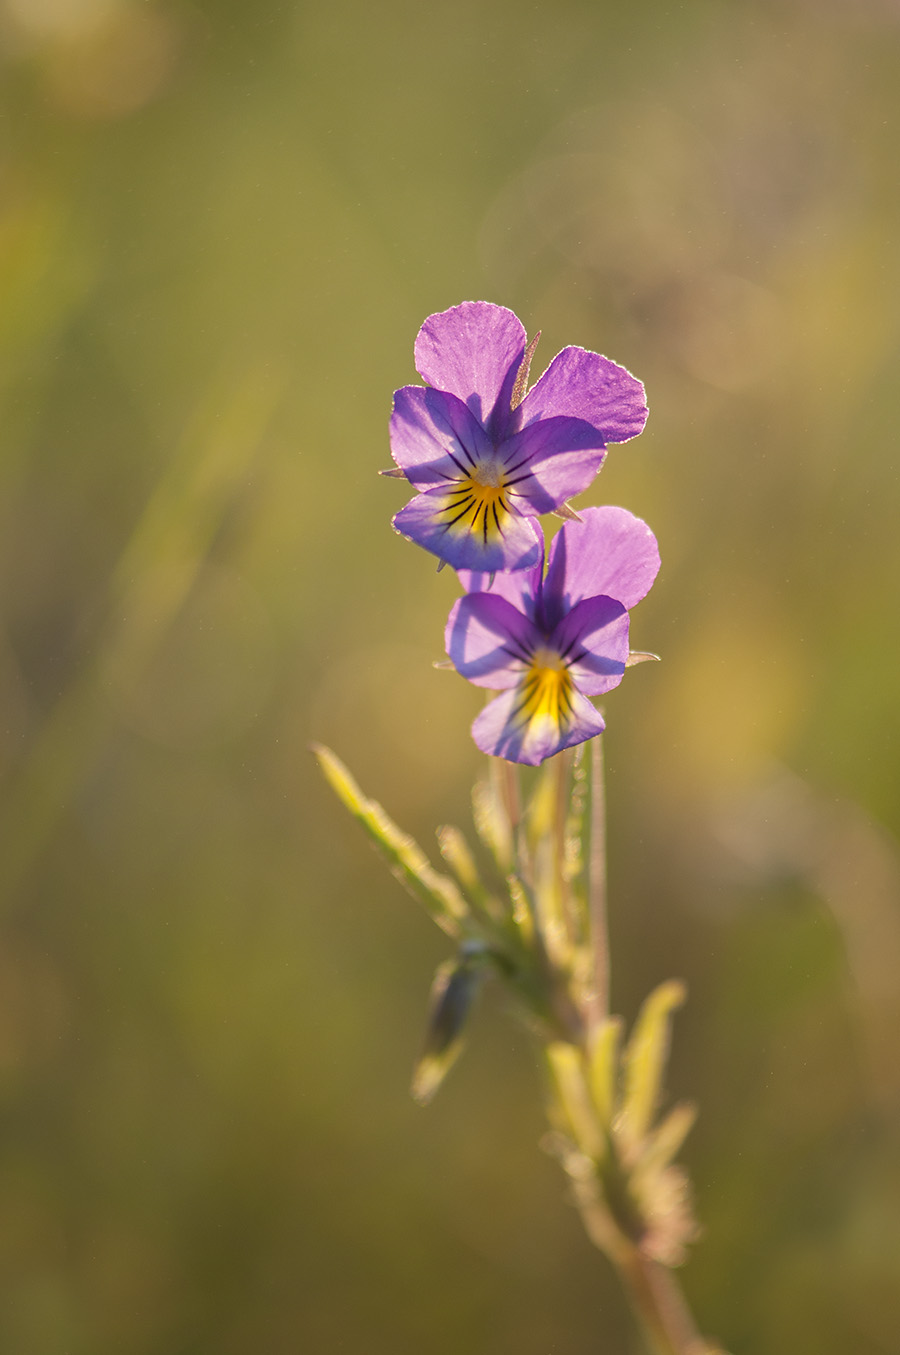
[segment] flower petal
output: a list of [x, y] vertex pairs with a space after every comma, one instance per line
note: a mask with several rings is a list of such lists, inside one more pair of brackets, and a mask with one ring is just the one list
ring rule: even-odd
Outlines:
[[534, 567], [513, 572], [502, 571], [491, 574], [479, 571], [463, 570], [458, 571], [459, 581], [466, 593], [487, 593], [504, 598], [532, 620], [536, 620], [536, 601], [540, 594], [544, 570], [544, 538], [540, 527], [534, 519], [524, 518], [534, 533], [539, 553], [539, 557]]
[[581, 419], [557, 417], [535, 423], [511, 436], [498, 449], [497, 455], [505, 469], [507, 490], [537, 513], [546, 513], [558, 507], [568, 498], [586, 489], [594, 479], [604, 457], [604, 446], [595, 428]]
[[559, 352], [520, 406], [522, 426], [557, 415], [577, 417], [588, 422], [601, 432], [604, 443], [625, 441], [642, 432], [648, 413], [643, 385], [623, 367], [596, 353], [573, 346]]
[[549, 647], [559, 653], [568, 664], [570, 676], [579, 690], [590, 697], [610, 691], [621, 682], [629, 652], [629, 619], [627, 610], [615, 599], [605, 596], [597, 596], [582, 600], [567, 614], [554, 631]]
[[512, 311], [491, 303], [477, 301], [464, 303], [429, 317], [420, 329], [415, 346], [415, 368], [430, 386], [452, 393], [465, 402], [475, 417], [497, 437], [504, 436], [510, 417], [510, 402], [515, 379], [525, 351], [526, 335], [524, 328]]
[[395, 392], [390, 425], [391, 454], [411, 483], [419, 488], [427, 489], [458, 480], [468, 474], [479, 460], [492, 455], [492, 445], [482, 427], [463, 402], [450, 393], [410, 385]]
[[565, 723], [556, 722], [546, 715], [540, 715], [523, 723], [521, 716], [522, 697], [519, 686], [489, 702], [472, 724], [472, 735], [477, 746], [487, 754], [534, 767], [562, 749], [581, 743], [601, 732], [605, 726], [603, 719], [587, 698], [573, 688], [570, 694], [569, 714]]
[[535, 565], [540, 557], [540, 549], [534, 529], [528, 519], [497, 505], [495, 512], [486, 496], [474, 490], [470, 492], [458, 488], [451, 490], [436, 489], [416, 495], [393, 519], [395, 529], [455, 568], [486, 572], [527, 569]]
[[602, 595], [614, 598], [630, 609], [649, 591], [658, 571], [660, 562], [656, 539], [646, 523], [621, 507], [603, 506], [581, 510], [580, 521], [567, 521], [553, 540], [549, 554], [549, 563], [543, 591], [546, 620], [551, 627], [582, 598]]
[[445, 648], [457, 671], [475, 685], [497, 689], [502, 689], [516, 685], [541, 638], [532, 622], [504, 598], [487, 593], [471, 593], [458, 600], [451, 609], [445, 632]]

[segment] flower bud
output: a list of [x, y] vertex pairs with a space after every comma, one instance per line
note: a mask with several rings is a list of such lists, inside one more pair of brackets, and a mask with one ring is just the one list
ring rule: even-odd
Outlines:
[[463, 946], [458, 957], [439, 966], [432, 984], [427, 1028], [422, 1052], [414, 1070], [411, 1088], [412, 1097], [422, 1106], [429, 1103], [462, 1050], [464, 1029], [475, 997], [484, 978], [484, 948], [476, 941]]

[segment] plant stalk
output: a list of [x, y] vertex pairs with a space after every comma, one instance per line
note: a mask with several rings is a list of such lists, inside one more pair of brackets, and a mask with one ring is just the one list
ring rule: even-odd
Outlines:
[[588, 898], [590, 943], [593, 963], [593, 982], [588, 1014], [589, 1024], [596, 1025], [609, 1014], [610, 994], [610, 957], [608, 923], [607, 883], [606, 818], [603, 737], [599, 735], [591, 741], [590, 851], [588, 865]]

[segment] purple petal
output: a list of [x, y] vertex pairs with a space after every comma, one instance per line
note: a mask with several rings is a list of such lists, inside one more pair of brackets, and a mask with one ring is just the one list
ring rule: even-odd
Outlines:
[[490, 572], [527, 569], [535, 565], [540, 557], [540, 550], [535, 531], [528, 519], [498, 507], [495, 515], [486, 498], [479, 499], [476, 491], [467, 494], [458, 487], [453, 490], [436, 489], [417, 495], [392, 519], [395, 529], [457, 569]]
[[563, 415], [583, 419], [599, 430], [605, 443], [626, 441], [642, 431], [648, 415], [643, 384], [624, 368], [596, 353], [573, 346], [561, 351], [525, 398], [520, 408], [523, 426], [554, 416]]
[[537, 422], [515, 434], [502, 444], [497, 453], [506, 470], [508, 493], [517, 497], [535, 513], [549, 512], [590, 485], [601, 465], [604, 455], [604, 447], [594, 427], [580, 419], [558, 417]]
[[481, 426], [462, 401], [441, 391], [409, 385], [395, 392], [390, 425], [391, 453], [413, 486], [426, 489], [460, 479], [469, 473], [478, 461], [492, 455], [492, 445]]
[[519, 763], [535, 766], [562, 749], [581, 743], [601, 732], [605, 727], [603, 719], [589, 701], [575, 689], [571, 690], [569, 713], [565, 723], [561, 724], [546, 717], [539, 717], [523, 724], [519, 712], [522, 702], [520, 688], [516, 687], [491, 701], [476, 718], [472, 726], [472, 735], [477, 746], [485, 753]]
[[514, 382], [525, 351], [526, 335], [524, 328], [514, 313], [503, 307], [480, 301], [464, 303], [429, 317], [420, 329], [415, 346], [415, 368], [429, 385], [453, 394], [466, 403], [475, 417], [496, 436], [504, 436], [510, 415], [510, 403]]
[[511, 572], [502, 571], [494, 574], [464, 570], [458, 571], [459, 581], [466, 593], [487, 593], [504, 598], [531, 619], [535, 620], [536, 600], [540, 594], [544, 570], [544, 540], [542, 531], [534, 519], [523, 518], [530, 526], [534, 533], [540, 556], [533, 568]]
[[621, 603], [609, 597], [599, 596], [582, 600], [567, 614], [554, 631], [549, 647], [557, 652], [568, 662], [570, 675], [578, 689], [586, 695], [595, 696], [609, 691], [621, 682], [629, 652], [629, 615]]
[[567, 521], [553, 540], [549, 554], [549, 562], [543, 593], [548, 624], [552, 625], [584, 597], [605, 595], [616, 599], [629, 609], [647, 594], [659, 569], [659, 553], [655, 537], [643, 521], [622, 508], [606, 506], [583, 509], [580, 521]]
[[504, 598], [485, 593], [472, 593], [458, 600], [451, 609], [445, 632], [445, 648], [457, 671], [475, 685], [497, 689], [511, 687], [519, 680], [541, 638], [532, 622]]

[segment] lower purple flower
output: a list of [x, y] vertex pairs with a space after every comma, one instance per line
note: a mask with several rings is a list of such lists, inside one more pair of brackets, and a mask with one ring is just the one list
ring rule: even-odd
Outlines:
[[471, 727], [475, 742], [484, 753], [533, 766], [603, 731], [604, 721], [588, 698], [604, 694], [620, 683], [629, 657], [629, 609], [648, 593], [659, 569], [659, 555], [655, 538], [646, 524], [622, 508], [604, 507], [585, 509], [579, 521], [566, 522], [552, 542], [545, 576], [542, 559], [533, 570], [491, 576], [460, 571], [460, 579], [467, 592], [451, 609], [445, 633], [446, 650], [458, 672], [474, 684], [502, 692], [478, 716]]

